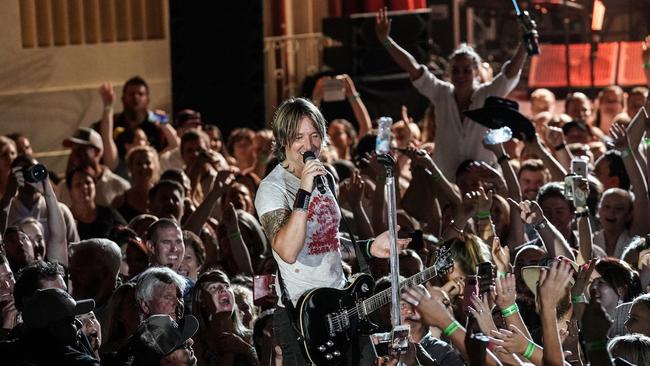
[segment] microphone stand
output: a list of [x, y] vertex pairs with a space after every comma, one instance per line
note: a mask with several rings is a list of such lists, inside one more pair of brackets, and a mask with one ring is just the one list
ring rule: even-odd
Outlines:
[[392, 156], [386, 154], [378, 156], [378, 162], [384, 166], [386, 173], [386, 181], [385, 190], [387, 205], [388, 223], [390, 246], [390, 269], [391, 291], [391, 322], [393, 330], [401, 324], [400, 307], [399, 274], [399, 250], [397, 244], [397, 227], [395, 178], [394, 173], [395, 161]]

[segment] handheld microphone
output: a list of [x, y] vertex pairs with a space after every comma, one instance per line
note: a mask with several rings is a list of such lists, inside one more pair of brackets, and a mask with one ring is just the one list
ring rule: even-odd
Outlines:
[[[322, 176], [316, 176], [314, 179], [314, 183], [321, 194], [325, 194], [326, 192], [324, 181]], [[317, 160], [317, 159], [313, 151], [309, 150], [303, 154], [303, 162], [305, 163], [312, 160]]]

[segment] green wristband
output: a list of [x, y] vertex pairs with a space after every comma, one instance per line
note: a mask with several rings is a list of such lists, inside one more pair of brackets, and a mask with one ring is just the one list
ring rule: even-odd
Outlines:
[[231, 240], [237, 240], [241, 238], [241, 235], [239, 231], [235, 231], [228, 233], [228, 238]]
[[374, 239], [368, 239], [366, 242], [366, 253], [369, 258], [373, 258], [372, 257], [370, 250], [371, 247], [374, 242]]
[[383, 46], [388, 49], [388, 48], [392, 48], [393, 46], [394, 45], [390, 42], [391, 41], [387, 39], [383, 41], [382, 42]]
[[644, 139], [645, 145], [650, 145], [650, 138], [646, 138]]
[[355, 92], [355, 93], [349, 96], [347, 96], [348, 100], [351, 102], [356, 101], [354, 100], [360, 99], [360, 94], [357, 92]]
[[607, 342], [606, 340], [602, 340], [600, 341], [586, 342], [585, 345], [585, 349], [588, 351], [592, 351], [605, 350], [607, 347]]
[[513, 303], [513, 304], [504, 309], [501, 310], [501, 316], [505, 318], [510, 316], [520, 311], [519, 310], [517, 303]]
[[535, 349], [535, 345], [533, 342], [529, 342], [529, 343], [523, 355], [526, 359], [530, 359], [531, 358], [533, 354]]
[[574, 304], [583, 303], [587, 303], [587, 300], [585, 294], [580, 294], [582, 295], [572, 296], [571, 299], [571, 303]]
[[453, 333], [459, 329], [460, 325], [458, 322], [458, 321], [455, 320], [450, 324], [443, 330], [443, 334], [447, 337], [450, 337]]
[[440, 174], [438, 173], [436, 173], [432, 175], [432, 180], [435, 182], [439, 181], [444, 177]]
[[627, 148], [620, 151], [621, 155], [622, 158], [628, 157], [632, 155], [632, 153], [631, 149]]
[[477, 214], [477, 218], [480, 219], [489, 219], [491, 218], [491, 214], [490, 211], [479, 211]]
[[647, 61], [643, 63], [643, 68], [645, 69], [649, 69], [650, 67], [650, 61]]
[[503, 272], [499, 271], [497, 273], [497, 277], [500, 278], [505, 278], [507, 276], [507, 272]]

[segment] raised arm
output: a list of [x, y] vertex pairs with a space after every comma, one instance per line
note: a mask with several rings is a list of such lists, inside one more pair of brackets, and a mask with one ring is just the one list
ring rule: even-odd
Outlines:
[[514, 77], [521, 71], [526, 60], [527, 56], [526, 50], [524, 44], [520, 42], [515, 53], [510, 60], [509, 64], [505, 67], [505, 73], [506, 77], [510, 79]]
[[554, 261], [549, 270], [541, 269], [537, 292], [541, 310], [540, 315], [543, 333], [543, 366], [564, 366], [564, 356], [559, 332], [557, 322], [557, 312], [556, 308], [558, 303], [566, 294], [572, 274], [572, 270], [570, 265], [564, 261]]
[[561, 233], [548, 220], [544, 215], [541, 208], [537, 202], [525, 200], [518, 205], [519, 209], [521, 220], [528, 224], [533, 225], [535, 229], [539, 234], [541, 240], [545, 247], [549, 257], [563, 256], [575, 261], [575, 257], [569, 245]]
[[218, 200], [226, 192], [228, 184], [233, 180], [232, 172], [224, 170], [218, 172], [214, 183], [211, 190], [205, 197], [203, 201], [189, 217], [183, 226], [183, 229], [190, 231], [199, 236], [205, 223], [206, 223]]
[[[175, 130], [170, 123], [163, 123], [157, 122], [157, 125], [163, 134], [167, 143], [164, 149], [159, 152], [159, 154], [176, 149], [180, 146], [180, 138]], [[157, 110], [156, 113], [161, 114], [165, 112]]]
[[537, 134], [534, 140], [526, 143], [525, 148], [536, 155], [542, 160], [544, 164], [549, 170], [553, 181], [564, 181], [567, 171], [542, 145], [538, 135]]
[[338, 75], [337, 78], [343, 80], [345, 88], [345, 93], [356, 118], [359, 128], [358, 134], [360, 139], [372, 130], [372, 121], [367, 110], [367, 109], [355, 87], [354, 83], [348, 74]]
[[46, 243], [46, 259], [50, 262], [57, 262], [67, 268], [68, 264], [68, 245], [66, 233], [66, 225], [57, 199], [55, 193], [51, 184], [50, 179], [45, 179], [42, 183], [43, 195], [45, 199], [47, 212], [47, 217], [50, 234], [49, 238]]
[[376, 22], [375, 29], [378, 40], [382, 43], [391, 57], [404, 71], [408, 73], [411, 80], [417, 79], [423, 74], [424, 70], [422, 66], [417, 62], [413, 56], [401, 47], [390, 37], [391, 21], [388, 17], [386, 6], [385, 8], [380, 9], [376, 16]]
[[365, 182], [361, 177], [359, 171], [355, 170], [350, 180], [341, 185], [340, 190], [339, 197], [348, 203], [352, 211], [357, 232], [357, 236], [360, 238], [371, 238], [375, 236], [370, 221], [364, 208], [362, 198], [364, 195]]
[[610, 128], [610, 134], [615, 142], [615, 147], [620, 151], [623, 158], [625, 168], [629, 176], [632, 187], [632, 192], [634, 193], [633, 214], [633, 218], [630, 230], [631, 235], [644, 235], [650, 232], [650, 218], [648, 214], [650, 211], [650, 201], [648, 197], [648, 188], [641, 169], [632, 152], [626, 129], [621, 125], [617, 123]]
[[107, 166], [113, 171], [118, 167], [119, 161], [118, 151], [113, 136], [113, 117], [114, 115], [113, 106], [115, 95], [112, 85], [108, 82], [102, 84], [99, 89], [99, 93], [103, 103], [103, 107], [102, 118], [100, 124], [100, 133], [102, 137], [102, 141], [104, 146], [103, 154], [102, 158], [105, 165]]
[[233, 258], [240, 272], [251, 277], [254, 273], [249, 251], [243, 239], [238, 223], [238, 215], [232, 203], [230, 202], [223, 213], [223, 223], [225, 227]]
[[0, 199], [0, 234], [4, 233], [8, 225], [8, 221], [9, 211], [11, 207], [11, 204], [18, 190], [18, 187], [24, 185], [24, 178], [20, 167], [14, 167], [9, 174], [9, 179], [7, 187], [3, 195]]

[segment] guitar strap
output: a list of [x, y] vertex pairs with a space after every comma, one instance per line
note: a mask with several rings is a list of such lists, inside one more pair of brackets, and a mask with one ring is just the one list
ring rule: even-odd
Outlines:
[[[357, 244], [355, 237], [351, 230], [348, 222], [344, 215], [341, 213], [342, 226], [348, 234], [352, 243], [359, 266], [361, 272], [368, 274], [370, 273], [367, 261], [366, 254]], [[329, 187], [340, 210], [340, 205], [334, 193], [336, 192], [335, 187], [334, 179], [330, 174], [326, 174], [327, 182]]]
[[278, 268], [277, 276], [281, 291], [281, 300], [286, 310], [291, 326], [295, 333], [297, 342], [303, 342], [303, 336], [299, 329], [298, 329], [295, 317], [296, 315], [296, 309], [291, 300], [281, 275], [281, 272]]

